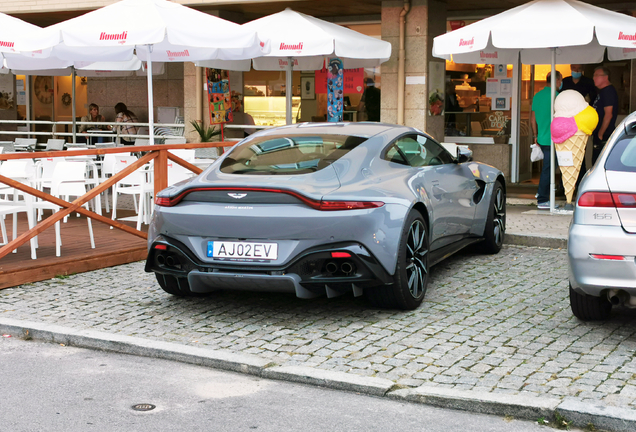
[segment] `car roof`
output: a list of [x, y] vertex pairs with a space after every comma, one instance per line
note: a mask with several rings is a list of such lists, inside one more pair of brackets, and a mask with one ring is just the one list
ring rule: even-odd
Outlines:
[[364, 122], [346, 123], [302, 123], [267, 129], [257, 134], [262, 137], [270, 135], [274, 136], [287, 135], [305, 135], [309, 134], [326, 135], [348, 135], [364, 137], [371, 137], [393, 129], [397, 133], [410, 132], [417, 131], [414, 128], [403, 126], [373, 122]]

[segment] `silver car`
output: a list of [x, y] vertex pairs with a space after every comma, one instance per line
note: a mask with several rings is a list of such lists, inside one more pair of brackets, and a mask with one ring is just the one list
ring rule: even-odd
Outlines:
[[494, 167], [471, 161], [470, 150], [451, 146], [453, 154], [425, 133], [412, 128], [378, 123], [307, 123], [261, 131], [241, 141], [196, 178], [167, 188], [158, 194], [148, 237], [149, 252], [145, 271], [155, 272], [160, 286], [168, 293], [178, 295], [205, 293], [219, 289], [290, 292], [303, 299], [323, 295], [330, 297], [351, 293], [355, 296], [365, 295], [372, 304], [383, 307], [413, 309], [421, 303], [426, 291], [430, 266], [471, 243], [481, 242], [482, 251], [496, 254], [502, 246], [505, 227], [505, 182], [503, 174]]
[[636, 113], [632, 113], [616, 128], [594, 166], [585, 176], [580, 185], [572, 223], [569, 232], [568, 253], [569, 261], [570, 301], [573, 314], [581, 320], [600, 320], [608, 317], [613, 305], [636, 306]]

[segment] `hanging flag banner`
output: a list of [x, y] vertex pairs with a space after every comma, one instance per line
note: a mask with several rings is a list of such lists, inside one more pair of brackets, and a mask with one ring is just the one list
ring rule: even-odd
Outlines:
[[207, 85], [210, 116], [210, 124], [216, 124], [230, 122], [233, 120], [230, 89], [229, 76], [229, 71], [217, 69], [207, 68]]
[[[353, 69], [344, 69], [343, 75], [344, 81], [344, 86], [343, 91], [345, 94], [352, 93], [357, 93], [362, 94], [364, 90], [364, 68], [355, 68]], [[315, 93], [320, 93], [324, 94], [328, 93], [328, 70], [324, 68], [321, 70], [315, 72]]]
[[328, 92], [327, 95], [328, 99], [327, 110], [327, 122], [341, 122], [343, 119], [343, 107], [344, 85], [344, 72], [342, 60], [334, 58], [329, 60], [327, 79]]

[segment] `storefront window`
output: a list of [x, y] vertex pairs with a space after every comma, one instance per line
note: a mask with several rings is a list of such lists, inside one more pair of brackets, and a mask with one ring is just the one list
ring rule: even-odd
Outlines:
[[458, 64], [447, 60], [446, 67], [445, 127], [445, 136], [484, 137], [505, 137], [510, 135], [511, 102], [512, 94], [512, 65], [492, 64]]
[[[286, 75], [285, 71], [258, 71], [253, 70], [245, 72], [243, 77], [244, 83], [243, 101], [244, 111], [252, 116], [256, 125], [263, 125], [278, 126], [286, 124]], [[292, 81], [292, 122], [295, 123], [299, 120], [300, 98], [300, 72], [294, 71]]]

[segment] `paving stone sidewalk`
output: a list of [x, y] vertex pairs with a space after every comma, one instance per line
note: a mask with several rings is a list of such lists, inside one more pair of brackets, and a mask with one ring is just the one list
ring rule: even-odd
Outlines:
[[404, 387], [430, 386], [505, 394], [535, 395], [634, 409], [636, 404], [636, 312], [616, 309], [605, 323], [583, 323], [573, 317], [569, 308], [566, 250], [505, 245], [500, 254], [494, 256], [463, 252], [434, 267], [425, 302], [418, 310], [406, 312], [374, 309], [361, 299], [345, 296], [334, 299], [301, 300], [289, 295], [239, 292], [223, 292], [200, 298], [178, 298], [165, 294], [157, 285], [152, 274], [144, 274], [142, 262], [7, 289], [0, 290], [0, 317], [40, 322], [182, 344], [256, 355], [284, 366], [302, 366], [389, 379]]

